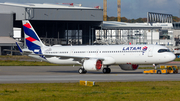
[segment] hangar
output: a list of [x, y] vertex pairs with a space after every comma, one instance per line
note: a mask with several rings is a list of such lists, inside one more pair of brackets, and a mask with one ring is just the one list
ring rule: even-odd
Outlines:
[[[77, 45], [84, 44], [82, 45], [91, 44], [92, 42], [91, 33], [95, 33], [95, 28], [100, 26], [102, 24], [103, 20], [103, 9], [98, 9], [94, 8], [77, 6], [73, 5], [48, 4], [27, 4], [5, 3], [0, 3], [0, 9], [4, 9], [0, 11], [0, 31], [0, 37], [12, 37], [8, 39], [10, 39], [15, 41], [17, 40], [12, 39], [13, 33], [13, 27], [21, 28], [21, 37], [22, 39], [19, 41], [23, 42], [23, 37], [24, 37], [22, 26], [22, 20], [27, 19], [25, 20], [29, 20], [40, 37], [46, 45], [52, 45], [52, 41], [55, 44], [66, 44], [64, 45], [73, 44], [79, 44]], [[10, 40], [5, 40], [8, 41]], [[0, 46], [1, 48], [1, 43]]]

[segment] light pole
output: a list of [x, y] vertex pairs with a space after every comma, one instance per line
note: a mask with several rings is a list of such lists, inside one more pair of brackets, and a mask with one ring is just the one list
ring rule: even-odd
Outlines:
[[179, 23], [180, 21], [180, 3], [178, 3], [179, 5]]
[[179, 23], [180, 21], [180, 2], [179, 4]]

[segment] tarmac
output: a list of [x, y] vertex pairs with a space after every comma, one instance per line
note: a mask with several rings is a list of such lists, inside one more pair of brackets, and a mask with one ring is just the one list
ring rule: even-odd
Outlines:
[[[111, 66], [111, 74], [103, 74], [102, 71], [88, 71], [87, 74], [79, 74], [78, 72], [79, 66], [74, 66], [76, 67], [70, 66], [0, 66], [0, 83], [58, 83], [79, 82], [79, 80], [91, 81], [100, 82], [106, 82], [113, 81], [111, 82], [117, 81], [121, 82], [134, 81], [180, 81], [180, 73], [176, 74], [143, 74], [144, 69], [138, 69], [134, 71], [125, 71], [121, 70], [119, 66]], [[178, 63], [170, 63], [166, 65], [172, 65], [174, 64], [179, 65], [179, 61]], [[144, 65], [147, 67], [151, 66], [152, 68], [152, 65]]]

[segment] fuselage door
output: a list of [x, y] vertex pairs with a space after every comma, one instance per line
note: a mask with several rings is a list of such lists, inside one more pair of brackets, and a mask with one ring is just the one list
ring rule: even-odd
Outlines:
[[97, 49], [96, 52], [96, 56], [100, 55], [99, 54], [99, 49]]
[[155, 47], [149, 47], [148, 50], [148, 57], [153, 57], [153, 48]]
[[72, 56], [74, 56], [74, 49], [71, 49], [70, 54]]

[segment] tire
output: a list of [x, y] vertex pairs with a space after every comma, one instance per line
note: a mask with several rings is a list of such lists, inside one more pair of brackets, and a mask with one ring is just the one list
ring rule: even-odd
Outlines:
[[103, 68], [103, 72], [104, 74], [107, 73], [107, 68]]
[[88, 73], [86, 72], [88, 71], [84, 70], [84, 74]]
[[111, 73], [111, 69], [109, 68], [107, 68], [107, 73]]
[[81, 68], [78, 70], [79, 74], [86, 74], [88, 72], [83, 68]]
[[161, 74], [161, 71], [159, 70], [158, 69], [157, 74]]
[[103, 68], [103, 72], [104, 74], [109, 73], [111, 73], [111, 69], [109, 68]]
[[79, 74], [83, 74], [83, 69], [81, 68], [78, 70]]

